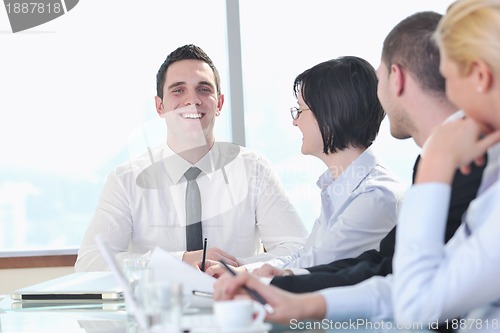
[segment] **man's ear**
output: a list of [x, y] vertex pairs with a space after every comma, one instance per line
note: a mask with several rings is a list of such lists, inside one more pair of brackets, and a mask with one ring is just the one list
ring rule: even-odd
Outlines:
[[405, 89], [406, 78], [406, 74], [404, 70], [400, 65], [396, 64], [392, 64], [391, 66], [390, 79], [392, 85], [396, 92], [397, 96], [398, 96], [402, 95]]
[[220, 94], [218, 98], [218, 102], [217, 107], [216, 116], [219, 116], [221, 112], [222, 107], [224, 103], [224, 94]]
[[155, 105], [157, 113], [160, 117], [164, 117], [163, 116], [165, 112], [162, 99], [159, 96], [155, 96]]

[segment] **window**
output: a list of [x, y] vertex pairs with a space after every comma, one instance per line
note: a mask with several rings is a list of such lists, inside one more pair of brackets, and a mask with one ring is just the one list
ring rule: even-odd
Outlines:
[[[165, 140], [165, 124], [156, 114], [154, 103], [156, 91], [156, 72], [168, 53], [181, 45], [193, 43], [204, 48], [218, 67], [222, 78], [227, 77], [227, 62], [225, 10], [225, 0], [203, 2], [154, 0], [141, 2], [125, 1], [82, 2], [64, 16], [41, 26], [15, 34], [0, 34], [2, 57], [0, 64], [0, 111], [0, 252], [77, 248], [92, 217], [106, 175], [120, 164], [145, 150], [147, 144], [153, 145]], [[218, 119], [217, 137], [221, 140], [231, 141], [228, 129], [230, 115], [228, 95], [226, 108]], [[0, 16], [0, 31], [11, 30], [6, 17]], [[223, 91], [228, 83], [222, 79]]]

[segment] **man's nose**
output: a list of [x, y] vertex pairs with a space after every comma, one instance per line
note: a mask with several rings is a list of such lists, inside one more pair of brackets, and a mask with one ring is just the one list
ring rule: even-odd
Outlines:
[[185, 105], [199, 105], [201, 104], [201, 100], [198, 97], [197, 93], [194, 90], [193, 92], [189, 92], [186, 96], [186, 98], [184, 102]]

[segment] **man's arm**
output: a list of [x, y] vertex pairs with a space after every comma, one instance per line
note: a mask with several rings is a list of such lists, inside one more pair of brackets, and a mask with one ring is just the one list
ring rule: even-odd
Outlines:
[[[377, 260], [369, 259], [367, 253], [365, 253], [359, 257], [350, 259], [340, 260], [328, 265], [317, 266], [323, 270], [311, 271], [311, 274], [291, 276], [282, 276], [273, 278], [270, 283], [285, 290], [297, 293], [311, 292], [326, 288], [352, 285], [363, 281], [377, 275], [384, 276], [391, 273], [392, 269], [392, 256], [384, 256]], [[376, 251], [368, 251], [370, 252], [379, 253]]]
[[261, 255], [243, 259], [242, 263], [246, 264], [249, 263], [269, 260], [278, 256], [287, 256], [304, 246], [308, 235], [308, 231], [304, 226], [297, 212], [290, 202], [280, 182], [274, 173], [266, 160], [255, 154], [255, 159], [252, 163], [249, 178], [251, 182], [250, 186], [256, 201], [256, 209], [255, 214], [256, 224], [258, 231], [266, 252]]
[[84, 237], [78, 253], [78, 257], [75, 266], [75, 271], [100, 271], [108, 269], [107, 264], [100, 254], [99, 250], [94, 240], [96, 235], [100, 235], [110, 248], [117, 256], [120, 261], [127, 257], [138, 256], [128, 252], [129, 243], [132, 236], [133, 225], [131, 212], [127, 196], [123, 187], [120, 183], [116, 174], [113, 172], [108, 177], [102, 191], [96, 211]]

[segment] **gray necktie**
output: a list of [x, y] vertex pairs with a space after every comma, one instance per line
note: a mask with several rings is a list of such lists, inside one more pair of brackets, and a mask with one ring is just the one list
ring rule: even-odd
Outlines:
[[202, 250], [202, 235], [201, 212], [201, 198], [198, 185], [195, 179], [197, 178], [201, 171], [201, 170], [195, 167], [190, 167], [184, 174], [187, 180], [186, 193], [186, 231], [187, 251]]

